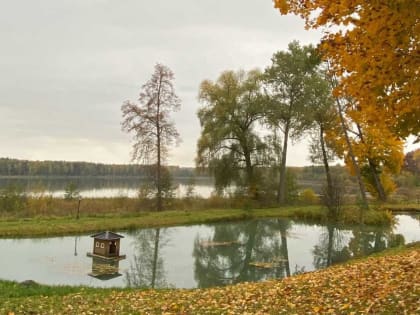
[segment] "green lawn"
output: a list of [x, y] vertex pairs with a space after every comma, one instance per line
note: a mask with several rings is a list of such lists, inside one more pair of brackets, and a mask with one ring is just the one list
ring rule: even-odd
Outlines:
[[[124, 230], [149, 227], [184, 225], [214, 222], [273, 217], [282, 217], [314, 222], [328, 222], [326, 209], [319, 206], [296, 206], [292, 207], [247, 210], [235, 209], [182, 211], [178, 210], [157, 212], [122, 213], [107, 213], [83, 215], [78, 219], [68, 216], [51, 217], [47, 216], [39, 216], [27, 218], [6, 218], [0, 219], [0, 237], [25, 237], [30, 236], [37, 237], [55, 235], [65, 235], [87, 233], [105, 230]], [[389, 212], [371, 210], [365, 214], [364, 224], [382, 224], [386, 225], [391, 223], [392, 217]], [[341, 218], [342, 223], [352, 224], [358, 221], [358, 209], [354, 207], [346, 207]]]

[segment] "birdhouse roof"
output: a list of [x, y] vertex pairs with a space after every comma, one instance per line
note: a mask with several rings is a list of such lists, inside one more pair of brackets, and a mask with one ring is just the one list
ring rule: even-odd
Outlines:
[[110, 231], [106, 231], [99, 233], [90, 236], [96, 239], [103, 240], [116, 240], [122, 238], [124, 238], [124, 236], [118, 234]]

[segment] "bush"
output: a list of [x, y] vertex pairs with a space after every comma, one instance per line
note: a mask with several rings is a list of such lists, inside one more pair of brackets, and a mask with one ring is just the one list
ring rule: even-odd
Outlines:
[[14, 185], [10, 185], [0, 191], [0, 210], [7, 212], [18, 212], [24, 209], [27, 203], [26, 195], [20, 187]]
[[287, 169], [286, 174], [286, 204], [294, 204], [297, 199], [298, 201], [298, 187], [295, 173]]
[[300, 193], [299, 198], [300, 202], [301, 202], [306, 205], [312, 205], [319, 204], [319, 198], [311, 188], [307, 188]]

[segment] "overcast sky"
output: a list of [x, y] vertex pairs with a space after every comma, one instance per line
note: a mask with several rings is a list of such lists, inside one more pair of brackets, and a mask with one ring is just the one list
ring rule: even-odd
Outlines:
[[[199, 84], [205, 79], [215, 80], [223, 70], [251, 69], [257, 67], [263, 69], [270, 64], [270, 59], [274, 52], [287, 49], [288, 43], [296, 39], [302, 44], [317, 43], [320, 38], [319, 32], [305, 31], [301, 20], [293, 16], [282, 17], [273, 7], [271, 0], [126, 0], [122, 1], [100, 0], [0, 0], [1, 9], [0, 14], [0, 156], [34, 160], [64, 160], [109, 163], [128, 163], [130, 159], [131, 137], [121, 131], [121, 104], [126, 100], [136, 100], [141, 86], [150, 78], [156, 61], [169, 66], [175, 74], [175, 88], [182, 101], [182, 110], [173, 116], [183, 142], [171, 151], [169, 163], [184, 166], [193, 166], [200, 129], [196, 113], [200, 105], [197, 99]], [[288, 165], [309, 165], [305, 144], [296, 144], [289, 150]]]

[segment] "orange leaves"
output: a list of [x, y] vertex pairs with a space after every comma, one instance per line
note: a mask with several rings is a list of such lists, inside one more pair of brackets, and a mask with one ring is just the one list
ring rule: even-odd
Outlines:
[[[334, 97], [350, 100], [352, 104], [346, 108], [347, 126], [352, 134], [352, 146], [360, 164], [373, 164], [383, 173], [380, 180], [386, 191], [391, 191], [395, 188], [388, 174], [399, 172], [403, 157], [403, 140], [411, 134], [416, 136], [420, 135], [420, 46], [420, 9], [419, 2], [410, 0], [390, 1], [344, 0], [333, 1], [323, 0], [275, 0], [276, 6], [283, 14], [292, 13], [302, 16], [306, 21], [306, 25], [314, 28], [323, 26], [325, 33], [319, 48], [324, 57], [331, 65], [331, 72], [340, 80], [333, 92]], [[354, 166], [347, 155], [349, 150], [342, 130], [329, 130], [327, 140], [339, 156], [343, 157], [350, 169], [354, 171]], [[374, 192], [371, 183], [368, 183], [370, 190]]]
[[278, 8], [282, 14], [287, 14], [287, 13], [289, 10], [289, 6], [286, 0], [274, 0], [274, 4], [275, 8]]
[[411, 134], [418, 134], [420, 130], [420, 110], [418, 105], [420, 101], [420, 82], [419, 78], [420, 60], [420, 23], [418, 18], [420, 14], [420, 7], [417, 1], [408, 0], [394, 1], [343, 0], [336, 1], [317, 0], [279, 0], [275, 1], [282, 14], [293, 13], [302, 16], [311, 27], [325, 26], [325, 33], [321, 47], [324, 57], [332, 62], [334, 72], [339, 76], [346, 73], [337, 89], [341, 94], [351, 98], [365, 109], [372, 108], [370, 112], [362, 110], [363, 115], [370, 118], [381, 117], [398, 137], [403, 138]]
[[[419, 292], [414, 288], [420, 279], [417, 271], [420, 266], [420, 249], [414, 249], [403, 254], [379, 258], [371, 258], [348, 265], [335, 267], [312, 273], [308, 273], [278, 281], [269, 281], [261, 283], [245, 283], [233, 286], [200, 290], [176, 290], [116, 291], [109, 293], [91, 295], [87, 294], [83, 300], [75, 299], [75, 295], [54, 298], [56, 304], [43, 308], [62, 314], [66, 305], [72, 305], [79, 313], [92, 311], [96, 314], [134, 313], [151, 314], [307, 314], [365, 314], [369, 312], [374, 314], [383, 313], [415, 313]], [[114, 303], [103, 303], [106, 299]], [[27, 300], [17, 302], [26, 304]]]

